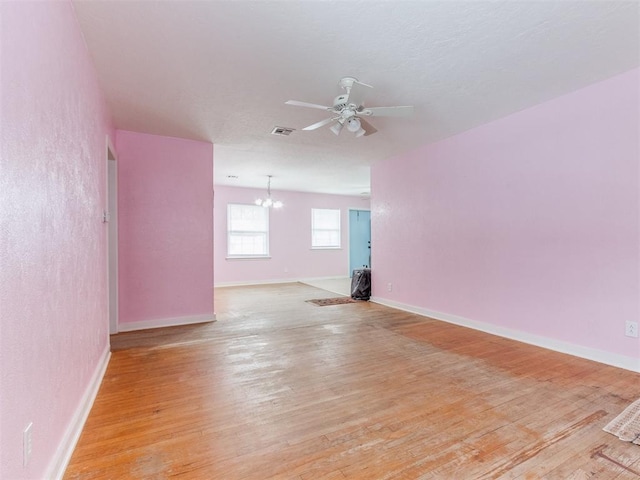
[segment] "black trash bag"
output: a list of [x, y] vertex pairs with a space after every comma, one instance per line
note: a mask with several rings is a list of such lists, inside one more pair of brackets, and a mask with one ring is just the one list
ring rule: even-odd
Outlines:
[[369, 300], [371, 295], [371, 269], [367, 268], [353, 270], [353, 273], [351, 285], [351, 298], [358, 300]]

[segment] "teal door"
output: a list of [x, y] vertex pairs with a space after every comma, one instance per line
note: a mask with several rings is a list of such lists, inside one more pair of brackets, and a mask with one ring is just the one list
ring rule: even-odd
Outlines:
[[349, 210], [349, 273], [352, 277], [353, 270], [365, 267], [371, 268], [371, 230], [370, 211], [366, 210]]

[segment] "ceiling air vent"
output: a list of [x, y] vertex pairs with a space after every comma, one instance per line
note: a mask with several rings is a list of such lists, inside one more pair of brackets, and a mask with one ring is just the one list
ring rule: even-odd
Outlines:
[[295, 129], [284, 127], [280, 127], [276, 126], [271, 132], [271, 134], [275, 135], [286, 136], [290, 135], [294, 130]]

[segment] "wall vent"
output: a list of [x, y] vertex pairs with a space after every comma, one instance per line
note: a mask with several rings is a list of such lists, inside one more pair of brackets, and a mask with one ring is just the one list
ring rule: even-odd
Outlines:
[[281, 127], [277, 126], [271, 131], [271, 134], [275, 135], [286, 136], [290, 135], [295, 129], [285, 127]]

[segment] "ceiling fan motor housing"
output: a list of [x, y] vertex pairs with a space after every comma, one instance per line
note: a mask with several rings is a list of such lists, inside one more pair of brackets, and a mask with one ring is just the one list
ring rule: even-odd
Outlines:
[[342, 94], [337, 96], [336, 96], [333, 102], [333, 107], [336, 112], [339, 112], [346, 108], [347, 106], [346, 102], [348, 98], [348, 94]]

